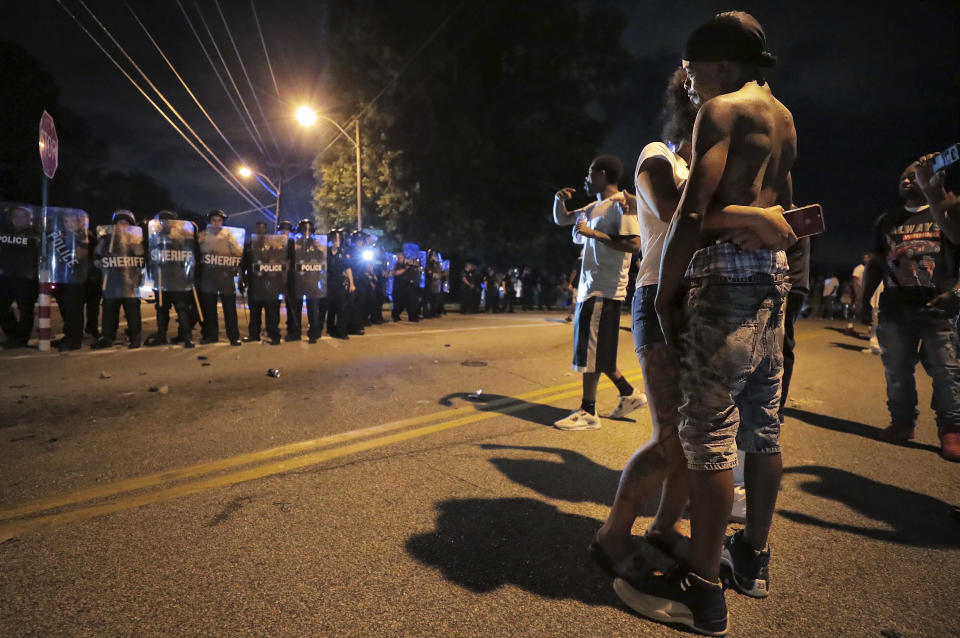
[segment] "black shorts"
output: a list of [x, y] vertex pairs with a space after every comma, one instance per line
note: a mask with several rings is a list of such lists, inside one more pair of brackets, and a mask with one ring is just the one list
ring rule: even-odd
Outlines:
[[589, 373], [597, 372], [612, 373], [617, 370], [617, 352], [619, 337], [621, 301], [598, 297], [591, 297], [577, 304], [574, 319], [574, 353], [572, 367], [574, 371]]

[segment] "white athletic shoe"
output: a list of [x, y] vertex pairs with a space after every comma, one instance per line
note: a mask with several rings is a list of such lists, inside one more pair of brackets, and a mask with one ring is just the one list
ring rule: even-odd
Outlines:
[[594, 430], [600, 428], [601, 424], [599, 417], [595, 414], [591, 414], [580, 407], [568, 416], [555, 422], [553, 426], [558, 429], [570, 431], [579, 430]]
[[620, 396], [617, 405], [608, 417], [614, 419], [623, 417], [640, 407], [644, 406], [647, 402], [647, 396], [643, 393], [634, 391], [630, 396]]
[[746, 491], [744, 485], [734, 484], [734, 499], [729, 520], [733, 523], [746, 524]]

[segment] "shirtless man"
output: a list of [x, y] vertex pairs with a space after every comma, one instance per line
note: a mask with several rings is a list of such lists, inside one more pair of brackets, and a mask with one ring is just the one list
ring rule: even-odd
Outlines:
[[[733, 586], [754, 598], [767, 596], [769, 551], [767, 541], [782, 470], [778, 416], [782, 367], [783, 309], [788, 287], [784, 280], [787, 267], [785, 251], [763, 248], [764, 242], [750, 230], [727, 230], [708, 209], [742, 206], [789, 208], [792, 200], [790, 171], [796, 155], [796, 136], [790, 112], [774, 98], [759, 70], [776, 62], [766, 51], [763, 29], [749, 13], [732, 12], [717, 15], [694, 31], [688, 41], [684, 61], [691, 87], [703, 103], [696, 120], [689, 180], [665, 242], [656, 307], [667, 343], [682, 348], [680, 382], [682, 397], [680, 435], [691, 476], [691, 546], [688, 564], [664, 574], [614, 581], [617, 594], [636, 612], [659, 621], [684, 624], [705, 635], [725, 635], [727, 628], [727, 609], [719, 576], [721, 561], [733, 571]], [[737, 463], [737, 443], [747, 454], [745, 469], [748, 496], [746, 529], [723, 541], [733, 497], [732, 469]], [[704, 240], [702, 232], [714, 229], [718, 241]], [[782, 249], [796, 238], [788, 229]]]

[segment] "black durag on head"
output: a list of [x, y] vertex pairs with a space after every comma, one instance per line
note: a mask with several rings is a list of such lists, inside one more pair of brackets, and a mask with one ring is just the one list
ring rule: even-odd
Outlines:
[[688, 39], [683, 59], [690, 61], [710, 62], [723, 60], [753, 64], [760, 67], [771, 67], [775, 65], [777, 57], [764, 50], [766, 44], [764, 30], [757, 20], [747, 12], [735, 11], [718, 14], [697, 28]]

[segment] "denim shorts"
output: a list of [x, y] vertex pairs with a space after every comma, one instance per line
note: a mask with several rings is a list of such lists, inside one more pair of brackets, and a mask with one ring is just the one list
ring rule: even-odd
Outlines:
[[655, 300], [658, 288], [657, 283], [637, 288], [632, 298], [632, 332], [636, 352], [639, 358], [642, 349], [649, 346], [665, 344], [665, 339], [663, 335], [655, 308]]
[[682, 346], [680, 380], [683, 402], [679, 410], [682, 418], [679, 432], [689, 468], [693, 470], [724, 470], [737, 466], [737, 448], [749, 453], [779, 453], [781, 383], [783, 371], [783, 333], [785, 300], [789, 287], [786, 283], [720, 283], [709, 281], [688, 290], [686, 302], [686, 324], [681, 337]]

